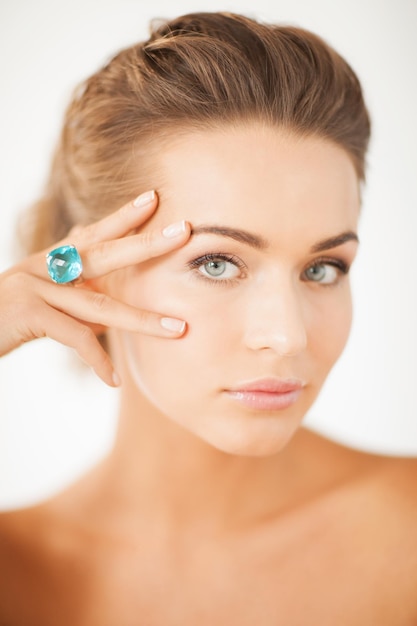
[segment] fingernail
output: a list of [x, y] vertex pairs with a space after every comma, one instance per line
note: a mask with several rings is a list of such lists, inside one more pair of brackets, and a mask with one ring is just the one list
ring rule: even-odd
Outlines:
[[160, 319], [160, 323], [162, 327], [166, 330], [178, 333], [182, 333], [184, 331], [186, 323], [184, 321], [173, 318], [165, 317]]
[[168, 226], [163, 229], [162, 233], [164, 237], [169, 238], [175, 237], [185, 232], [186, 227], [185, 225], [185, 221], [183, 220], [179, 222], [177, 222]]
[[121, 385], [121, 381], [120, 377], [116, 371], [113, 371], [112, 378], [114, 385], [117, 387]]
[[156, 191], [153, 190], [146, 192], [138, 196], [132, 203], [134, 207], [143, 207], [149, 204], [154, 200], [155, 196], [155, 192]]

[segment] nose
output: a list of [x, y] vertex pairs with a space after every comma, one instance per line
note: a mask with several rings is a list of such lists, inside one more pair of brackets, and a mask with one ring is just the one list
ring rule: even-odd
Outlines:
[[252, 350], [270, 350], [282, 356], [295, 356], [301, 353], [307, 347], [307, 333], [302, 304], [301, 296], [296, 287], [288, 281], [288, 285], [283, 283], [257, 289], [255, 297], [251, 298], [252, 303], [246, 309], [245, 345]]

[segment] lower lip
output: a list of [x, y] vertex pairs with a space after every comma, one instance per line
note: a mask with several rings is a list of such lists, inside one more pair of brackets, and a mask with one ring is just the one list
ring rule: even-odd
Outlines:
[[226, 392], [229, 397], [250, 409], [275, 411], [273, 410], [282, 410], [288, 408], [297, 401], [301, 393], [301, 389], [295, 390], [284, 393], [280, 393], [257, 391], [228, 391]]

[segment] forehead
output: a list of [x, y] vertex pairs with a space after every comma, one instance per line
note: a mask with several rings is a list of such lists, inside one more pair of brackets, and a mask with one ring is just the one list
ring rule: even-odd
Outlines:
[[283, 235], [311, 233], [319, 238], [323, 235], [355, 228], [359, 210], [359, 183], [352, 161], [343, 149], [324, 139], [312, 136], [301, 137], [287, 131], [259, 124], [244, 125], [182, 134], [163, 148], [156, 158], [156, 171], [160, 180], [158, 190], [161, 200], [160, 210], [156, 214], [156, 220], [187, 219], [194, 224], [212, 222], [230, 226], [239, 226], [264, 234], [277, 230]]

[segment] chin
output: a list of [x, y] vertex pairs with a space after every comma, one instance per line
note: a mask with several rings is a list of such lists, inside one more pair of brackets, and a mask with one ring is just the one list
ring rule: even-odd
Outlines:
[[273, 416], [268, 418], [262, 417], [257, 417], [251, 424], [229, 425], [224, 423], [214, 430], [209, 433], [201, 434], [207, 443], [221, 451], [233, 455], [251, 457], [265, 457], [274, 455], [279, 453], [288, 445], [299, 428], [301, 420], [292, 418], [274, 420]]

